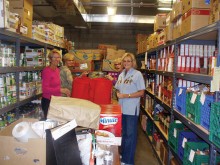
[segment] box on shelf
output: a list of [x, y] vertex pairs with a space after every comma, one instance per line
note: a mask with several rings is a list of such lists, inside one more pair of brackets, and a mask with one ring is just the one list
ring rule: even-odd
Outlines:
[[182, 26], [183, 22], [182, 21], [182, 17], [178, 19], [177, 18], [176, 22], [173, 23], [173, 28], [172, 26], [173, 34], [172, 35], [173, 39], [179, 38], [179, 37], [183, 35], [182, 32]]
[[153, 146], [154, 146], [156, 151], [160, 151], [161, 145], [163, 142], [163, 141], [160, 136], [159, 133], [154, 133], [153, 136], [153, 141], [152, 139]]
[[97, 143], [111, 145], [121, 145], [121, 139], [122, 119], [122, 115], [121, 106], [118, 104], [109, 104], [107, 105], [100, 105], [101, 107], [100, 119], [99, 130], [96, 131], [96, 137]]
[[168, 151], [164, 143], [161, 143], [160, 152], [160, 158], [165, 165], [167, 164], [168, 160]]
[[165, 28], [166, 26], [166, 14], [164, 13], [159, 13], [161, 14], [157, 14], [155, 17], [154, 22], [154, 29], [155, 33], [157, 31], [159, 31]]
[[182, 17], [182, 1], [178, 1], [180, 2], [175, 2], [173, 5], [172, 11], [169, 13], [171, 13], [170, 17], [171, 15], [171, 20], [172, 22], [179, 18], [181, 15]]
[[9, 28], [9, 16], [10, 18], [9, 11], [9, 1], [7, 0], [1, 0], [0, 3], [0, 28]]
[[206, 0], [182, 0], [182, 12], [183, 14], [187, 12], [191, 9], [193, 8], [200, 9], [209, 9], [210, 7], [211, 6], [204, 1]]
[[173, 33], [173, 23], [171, 21], [170, 14], [171, 13], [167, 14], [166, 20], [165, 35], [165, 42], [170, 41], [174, 38], [172, 37]]
[[21, 24], [27, 28], [27, 34], [22, 33], [22, 35], [32, 38], [32, 28], [33, 12], [33, 1], [31, 0], [10, 0], [10, 12], [17, 13], [21, 18]]
[[185, 35], [190, 32], [194, 31], [198, 29], [208, 25], [210, 10], [208, 9], [191, 9], [183, 15], [182, 18], [181, 35]]
[[35, 164], [44, 165], [46, 164], [46, 139], [38, 138], [34, 139], [30, 139], [25, 143], [17, 141], [12, 135], [12, 131], [15, 125], [23, 121], [31, 122], [35, 122], [38, 120], [34, 119], [27, 119], [23, 118], [18, 120], [5, 128], [5, 129], [0, 132], [0, 143], [1, 147], [0, 154], [0, 164], [2, 165], [6, 165], [11, 164], [9, 165], [25, 164], [32, 165], [30, 164]]
[[220, 1], [218, 0], [211, 0], [210, 5], [210, 11], [209, 24], [211, 24], [219, 20], [220, 16]]

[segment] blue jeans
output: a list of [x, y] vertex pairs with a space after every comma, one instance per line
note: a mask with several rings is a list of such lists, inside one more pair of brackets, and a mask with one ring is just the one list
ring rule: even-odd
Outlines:
[[121, 146], [122, 154], [122, 158], [121, 162], [126, 163], [124, 164], [129, 164], [134, 165], [134, 160], [136, 148], [137, 140], [137, 132], [138, 120], [138, 116], [130, 115], [124, 115], [123, 113], [122, 118], [122, 142]]

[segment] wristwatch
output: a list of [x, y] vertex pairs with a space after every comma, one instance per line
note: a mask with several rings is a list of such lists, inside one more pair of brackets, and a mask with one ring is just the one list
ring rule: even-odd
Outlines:
[[129, 99], [131, 96], [131, 94], [129, 94], [128, 97]]

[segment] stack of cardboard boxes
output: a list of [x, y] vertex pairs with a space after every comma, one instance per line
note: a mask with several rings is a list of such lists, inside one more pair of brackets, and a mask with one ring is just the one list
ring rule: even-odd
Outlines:
[[32, 30], [33, 12], [33, 1], [31, 0], [18, 0], [20, 1], [14, 0], [10, 0], [9, 3], [9, 8], [10, 12], [15, 13], [17, 13], [20, 17], [21, 18], [20, 33], [23, 35], [31, 38], [32, 36]]
[[[149, 45], [149, 49], [155, 48], [156, 47], [169, 41], [173, 40], [189, 33], [214, 22], [218, 20], [219, 20], [219, 10], [218, 12], [219, 1], [215, 0], [211, 0], [211, 5], [206, 3], [204, 0], [177, 0], [173, 5], [172, 11], [166, 15], [167, 14], [159, 14], [155, 16], [154, 27], [154, 33], [151, 34], [148, 39]], [[210, 12], [210, 5], [211, 7], [211, 15]]]
[[52, 23], [44, 22], [34, 22], [34, 27], [33, 24], [33, 0], [4, 0], [0, 1], [0, 28], [5, 28], [5, 29], [22, 35], [27, 37], [32, 38], [45, 43], [56, 46], [60, 47], [64, 47], [64, 27], [59, 26]]
[[147, 41], [148, 35], [144, 34], [137, 34], [136, 36], [137, 54], [139, 54], [147, 51], [148, 47], [148, 42]]

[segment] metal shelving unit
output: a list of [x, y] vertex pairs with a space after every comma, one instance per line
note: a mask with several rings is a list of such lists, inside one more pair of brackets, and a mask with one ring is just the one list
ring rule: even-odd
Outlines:
[[32, 67], [30, 66], [24, 67], [20, 66], [19, 62], [20, 58], [20, 51], [21, 47], [27, 46], [37, 48], [43, 48], [45, 51], [45, 59], [46, 57], [46, 49], [52, 49], [56, 47], [33, 39], [23, 36], [13, 32], [8, 31], [4, 29], [0, 29], [0, 40], [5, 44], [13, 45], [15, 47], [15, 51], [16, 65], [12, 67], [0, 67], [0, 74], [13, 73], [15, 73], [16, 87], [16, 94], [17, 102], [13, 104], [11, 104], [5, 107], [0, 109], [0, 114], [2, 114], [8, 112], [32, 101], [42, 96], [42, 94], [38, 94], [22, 100], [20, 100], [19, 95], [19, 74], [20, 72], [33, 71], [41, 71], [46, 66], [36, 66]]
[[[175, 97], [176, 83], [176, 79], [179, 78], [200, 83], [209, 84], [211, 84], [213, 77], [208, 75], [201, 74], [185, 73], [177, 72], [177, 71], [176, 67], [174, 67], [174, 71], [172, 72], [161, 71], [155, 70], [146, 70], [146, 73], [152, 73], [158, 75], [168, 76], [173, 78], [173, 90], [172, 95], [173, 93], [172, 102], [172, 107], [171, 107], [166, 104], [156, 96], [147, 90], [146, 93], [158, 103], [171, 112], [171, 121], [173, 121], [175, 117], [176, 118], [181, 121], [181, 122], [195, 133], [206, 142], [209, 144], [210, 148], [210, 156], [209, 165], [214, 164], [214, 163], [216, 159], [217, 152], [220, 152], [220, 149], [215, 146], [209, 139], [209, 132], [200, 126], [191, 121], [177, 111], [175, 109]], [[152, 49], [147, 52], [148, 55], [156, 55], [156, 59], [158, 59], [157, 55], [160, 50], [167, 47], [167, 46], [174, 45], [175, 47], [174, 49], [175, 53], [174, 66], [176, 66], [177, 66], [177, 58], [178, 48], [179, 44], [200, 44], [205, 45], [203, 44], [212, 45], [217, 45], [218, 51], [219, 54], [220, 44], [220, 21], [217, 22], [211, 25], [204, 27], [172, 41], [167, 44], [158, 46], [157, 48]], [[220, 56], [218, 53], [217, 62], [217, 66], [220, 66]], [[170, 149], [170, 153], [172, 153], [172, 155], [176, 156], [174, 152]], [[182, 164], [181, 160], [176, 160], [181, 164]], [[218, 96], [219, 96], [218, 92], [216, 92]], [[160, 131], [159, 129], [156, 130]], [[169, 157], [170, 159], [170, 154]]]

